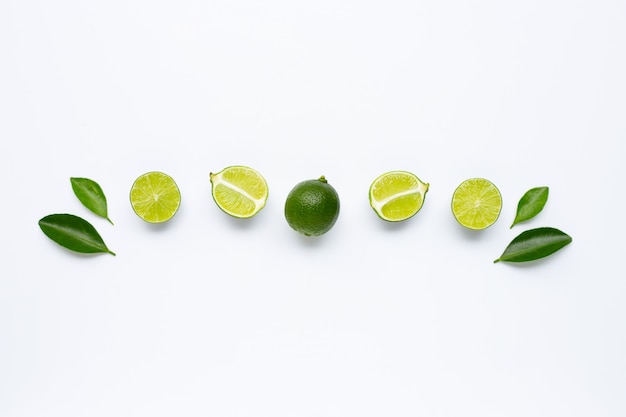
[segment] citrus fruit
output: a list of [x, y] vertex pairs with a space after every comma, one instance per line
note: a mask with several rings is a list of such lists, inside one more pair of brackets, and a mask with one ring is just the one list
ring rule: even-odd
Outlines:
[[474, 178], [463, 181], [455, 190], [452, 199], [452, 211], [457, 221], [466, 228], [478, 230], [487, 228], [494, 223], [498, 219], [502, 206], [502, 198], [500, 192], [496, 186], [488, 180], [481, 178]]
[[179, 208], [181, 200], [180, 192], [174, 180], [168, 175], [164, 173], [155, 171], [146, 173], [138, 177], [132, 185], [130, 193], [130, 199], [133, 209], [138, 216], [147, 222], [154, 223], [162, 223], [172, 218]]
[[255, 170], [251, 168], [243, 166], [230, 166], [215, 174], [210, 172], [210, 179], [212, 186], [212, 196], [218, 207], [226, 213], [234, 217], [241, 218], [248, 218], [253, 216], [259, 212], [265, 205], [268, 197], [268, 187], [264, 178]]
[[380, 218], [387, 221], [396, 222], [405, 220], [413, 216], [420, 210], [423, 205], [426, 194], [429, 188], [429, 184], [423, 182], [416, 176], [410, 172], [402, 171], [392, 171], [383, 174], [376, 178], [371, 185], [369, 191], [369, 200], [371, 206]]
[[340, 206], [338, 195], [336, 191], [327, 181], [323, 175], [318, 179], [308, 180], [298, 183], [290, 192], [287, 197], [285, 205], [285, 217], [291, 228], [307, 236], [319, 236], [329, 231], [333, 226], [338, 218]]

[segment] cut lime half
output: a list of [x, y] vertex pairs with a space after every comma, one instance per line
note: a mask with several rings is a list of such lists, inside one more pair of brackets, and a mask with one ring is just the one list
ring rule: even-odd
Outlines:
[[130, 197], [132, 208], [139, 217], [149, 223], [161, 223], [167, 221], [172, 218], [179, 208], [181, 200], [181, 194], [174, 180], [168, 175], [161, 172], [154, 171], [143, 174], [136, 179], [131, 188]]
[[498, 219], [502, 206], [502, 199], [499, 189], [491, 182], [483, 178], [472, 178], [462, 182], [454, 191], [451, 204], [453, 215], [460, 224], [467, 228], [477, 230], [485, 229], [493, 224]]
[[405, 220], [413, 216], [422, 208], [426, 194], [429, 188], [429, 184], [422, 181], [412, 173], [405, 171], [392, 171], [383, 174], [374, 180], [369, 189], [369, 199], [371, 207], [381, 219], [392, 222], [397, 222]]
[[237, 218], [249, 218], [255, 215], [265, 206], [268, 196], [268, 187], [267, 183], [261, 174], [254, 169], [244, 166], [230, 166], [215, 174], [210, 172], [210, 179], [212, 186], [212, 196], [218, 207], [226, 213]]

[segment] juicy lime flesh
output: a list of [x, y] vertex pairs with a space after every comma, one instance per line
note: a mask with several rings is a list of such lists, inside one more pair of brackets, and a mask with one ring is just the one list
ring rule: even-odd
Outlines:
[[474, 178], [465, 181], [458, 186], [453, 195], [452, 204], [452, 211], [457, 221], [462, 225], [471, 229], [483, 229], [490, 226], [498, 219], [502, 206], [502, 197], [497, 187], [488, 180], [480, 178]]
[[304, 181], [296, 185], [291, 191], [286, 199], [285, 208], [285, 216], [288, 223], [293, 229], [307, 236], [319, 236], [329, 231], [333, 226], [338, 218], [340, 206], [338, 194], [334, 188], [322, 178], [315, 180], [310, 180]]
[[237, 187], [252, 199], [260, 200], [266, 198], [268, 190], [267, 184], [263, 177], [256, 171], [250, 168], [244, 167], [231, 167], [224, 169], [221, 173], [222, 180]]
[[268, 187], [264, 178], [256, 171], [248, 167], [236, 166], [226, 168], [219, 173], [210, 175], [212, 186], [212, 195], [218, 207], [228, 214], [235, 217], [244, 218], [252, 217], [265, 206], [268, 195]]
[[381, 213], [384, 219], [403, 220], [411, 217], [417, 213], [423, 204], [423, 199], [421, 194], [410, 194], [395, 198], [382, 206]]
[[429, 188], [429, 184], [423, 182], [413, 174], [405, 171], [393, 171], [384, 174], [377, 178], [372, 184], [370, 188], [370, 204], [374, 210], [382, 219], [390, 221], [401, 221], [409, 218], [416, 214], [423, 206], [425, 195]]
[[181, 199], [180, 192], [176, 184], [172, 178], [166, 174], [159, 172], [149, 172], [138, 177], [133, 184], [130, 194], [131, 204], [136, 214], [145, 221], [152, 223], [160, 223], [171, 219], [179, 208]]
[[257, 206], [253, 200], [242, 193], [228, 186], [221, 184], [214, 186], [213, 196], [219, 207], [227, 213], [240, 217], [249, 217], [253, 215], [257, 212], [256, 208]]

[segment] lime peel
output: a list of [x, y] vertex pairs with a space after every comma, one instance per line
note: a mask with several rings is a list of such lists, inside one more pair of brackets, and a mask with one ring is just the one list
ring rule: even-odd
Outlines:
[[414, 194], [418, 194], [425, 195], [429, 188], [429, 183], [420, 183], [417, 188], [405, 191], [388, 197], [383, 200], [377, 201], [372, 199], [372, 205], [375, 210], [378, 211], [384, 206], [391, 201], [398, 198], [408, 195]]
[[255, 198], [245, 190], [231, 183], [221, 180], [221, 178], [218, 178], [218, 174], [210, 173], [211, 182], [215, 184], [219, 183], [219, 184], [232, 190], [242, 195], [248, 199], [254, 202], [256, 206], [265, 204], [266, 200], [265, 198]]
[[212, 197], [219, 208], [226, 213], [237, 218], [249, 218], [254, 216], [265, 206], [268, 196], [268, 188], [267, 183], [261, 174], [257, 171], [251, 168], [244, 166], [230, 166], [217, 173], [210, 173], [209, 175], [212, 186]]
[[306, 236], [320, 236], [328, 232], [334, 225], [339, 215], [340, 209], [340, 203], [338, 193], [328, 182], [323, 175], [317, 179], [303, 181], [297, 184], [289, 193], [285, 202], [285, 207], [284, 212], [287, 222], [292, 229]]
[[430, 185], [422, 181], [415, 175], [407, 171], [391, 171], [383, 174], [376, 178], [370, 186], [369, 195], [370, 205], [379, 217], [385, 221], [396, 222], [405, 220], [413, 216], [419, 212], [424, 204], [426, 193], [428, 192]]
[[168, 175], [164, 173], [156, 171], [152, 171], [139, 176], [132, 185], [130, 193], [130, 199], [132, 207], [136, 214], [145, 221], [151, 223], [162, 223], [171, 219], [176, 213], [180, 206], [181, 198], [180, 191], [174, 180]]
[[455, 190], [452, 197], [451, 207], [454, 216], [458, 223], [469, 229], [478, 230], [484, 229], [495, 223], [499, 217], [502, 206], [502, 199], [499, 189], [491, 182], [483, 178], [471, 178], [462, 182]]

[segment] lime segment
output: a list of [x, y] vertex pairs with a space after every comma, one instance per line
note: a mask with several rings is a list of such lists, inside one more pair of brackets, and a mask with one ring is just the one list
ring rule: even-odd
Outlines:
[[422, 208], [426, 194], [429, 188], [429, 184], [421, 181], [418, 177], [411, 173], [406, 171], [392, 171], [383, 174], [374, 180], [369, 189], [369, 198], [370, 204], [373, 209], [380, 218], [387, 221], [396, 222], [405, 220], [413, 216]]
[[452, 212], [457, 221], [466, 228], [478, 230], [484, 229], [492, 225], [498, 219], [502, 206], [502, 198], [500, 192], [496, 186], [488, 180], [481, 178], [474, 178], [463, 181], [455, 190], [452, 199]]
[[215, 174], [210, 172], [210, 179], [212, 186], [212, 196], [218, 207], [226, 213], [234, 217], [241, 218], [249, 218], [255, 215], [265, 206], [268, 196], [268, 187], [267, 183], [261, 174], [255, 170], [251, 168], [243, 166], [230, 166]]
[[130, 193], [130, 199], [133, 209], [138, 216], [147, 222], [154, 223], [161, 223], [167, 221], [172, 218], [179, 208], [181, 200], [181, 194], [175, 182], [169, 175], [157, 171], [149, 172], [138, 177], [133, 184]]

